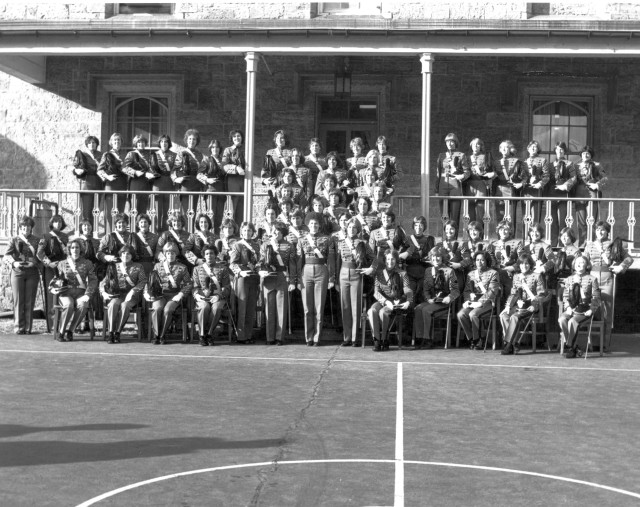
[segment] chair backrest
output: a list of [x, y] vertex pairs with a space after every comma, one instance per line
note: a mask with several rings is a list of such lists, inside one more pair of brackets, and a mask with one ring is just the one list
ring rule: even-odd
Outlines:
[[49, 231], [49, 221], [54, 215], [58, 214], [59, 209], [58, 204], [50, 201], [42, 200], [31, 200], [29, 206], [29, 214], [33, 219], [35, 224], [33, 233], [37, 236], [41, 237], [44, 233]]

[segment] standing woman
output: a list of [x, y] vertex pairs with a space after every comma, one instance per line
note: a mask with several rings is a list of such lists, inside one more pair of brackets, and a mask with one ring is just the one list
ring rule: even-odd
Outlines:
[[359, 221], [362, 228], [362, 236], [365, 241], [369, 241], [372, 232], [381, 226], [381, 223], [377, 214], [370, 211], [371, 207], [371, 200], [367, 197], [359, 197], [357, 201], [357, 212], [354, 217], [355, 219]]
[[[205, 158], [205, 163], [198, 174], [198, 178], [205, 187], [207, 192], [226, 192], [226, 174], [222, 168], [222, 146], [218, 140], [214, 139], [209, 143], [210, 156]], [[225, 195], [213, 195], [211, 198], [213, 215], [214, 213], [212, 232], [218, 231], [219, 232], [224, 213]]]
[[[608, 179], [603, 168], [600, 163], [593, 160], [594, 156], [594, 150], [589, 146], [584, 146], [581, 151], [581, 162], [577, 165], [576, 172], [576, 184], [574, 188], [574, 197], [578, 197], [600, 199], [602, 196], [602, 189], [606, 186]], [[587, 213], [588, 201], [580, 201], [576, 203], [576, 214], [578, 233], [578, 244], [581, 248], [587, 240]], [[599, 204], [596, 200], [593, 204], [593, 217], [596, 222], [599, 216]]]
[[289, 293], [294, 290], [298, 276], [297, 271], [297, 263], [295, 247], [285, 240], [287, 231], [283, 224], [277, 224], [274, 234], [263, 236], [263, 242], [260, 249], [259, 272], [263, 293], [266, 321], [266, 345], [283, 345], [283, 334], [290, 317], [288, 313], [289, 306]]
[[[100, 190], [104, 190], [104, 183], [97, 174], [99, 161], [102, 159], [102, 153], [98, 151], [99, 141], [97, 137], [93, 136], [87, 136], [84, 142], [85, 146], [85, 150], [77, 150], [73, 162], [73, 174], [79, 180], [80, 186], [80, 190], [87, 191]], [[81, 194], [81, 217], [88, 219], [93, 219], [94, 197], [93, 193]], [[98, 210], [102, 201], [102, 195], [99, 195]]]
[[[201, 170], [205, 165], [204, 155], [200, 151], [196, 149], [200, 142], [201, 138], [198, 130], [194, 129], [190, 129], [185, 132], [184, 141], [186, 147], [177, 155], [172, 176], [174, 183], [180, 185], [180, 198], [182, 213], [187, 213], [189, 210], [189, 192], [201, 192], [203, 187], [197, 177]], [[200, 196], [193, 196], [192, 204], [194, 212], [198, 207], [198, 201]]]
[[159, 236], [150, 230], [151, 220], [147, 214], [138, 215], [136, 220], [137, 226], [137, 232], [131, 233], [129, 242], [134, 249], [134, 257], [143, 267], [148, 278], [154, 266]]
[[383, 177], [381, 178], [389, 189], [393, 192], [395, 185], [402, 174], [402, 171], [396, 157], [392, 155], [388, 152], [389, 147], [385, 136], [382, 135], [377, 138], [376, 142], [377, 150], [379, 154], [379, 165], [380, 169], [379, 172]]
[[[152, 191], [174, 191], [174, 184], [171, 177], [173, 173], [176, 159], [176, 153], [170, 150], [172, 143], [169, 135], [164, 135], [159, 138], [158, 143], [159, 150], [152, 152], [151, 157], [151, 169], [155, 177], [152, 184]], [[162, 195], [158, 195], [155, 200], [156, 204], [156, 230], [160, 230], [161, 226], [167, 220], [170, 209], [171, 197], [170, 193]]]
[[[464, 181], [468, 179], [470, 175], [470, 169], [469, 162], [465, 154], [459, 150], [459, 141], [458, 136], [454, 133], [449, 133], [445, 138], [445, 144], [448, 151], [440, 153], [437, 160], [436, 171], [435, 192], [436, 196], [450, 197], [463, 195], [462, 187]], [[459, 223], [461, 202], [460, 200], [452, 199], [448, 200], [448, 209], [444, 211], [444, 200], [440, 199], [440, 205], [441, 215], [446, 216], [451, 220], [455, 222], [457, 228]]]
[[[546, 191], [544, 193], [545, 197], [556, 198], [568, 198], [570, 192], [576, 183], [576, 170], [574, 165], [566, 158], [567, 154], [567, 145], [563, 142], [558, 142], [555, 147], [556, 159], [550, 169], [549, 180]], [[551, 214], [553, 221], [551, 225], [551, 245], [558, 245], [560, 229], [566, 227], [567, 207], [567, 201], [563, 201], [551, 200]]]
[[531, 256], [535, 264], [534, 269], [535, 273], [544, 275], [551, 274], [555, 267], [553, 250], [549, 244], [543, 240], [544, 226], [539, 223], [533, 223], [529, 230], [529, 242], [525, 244], [523, 251]]
[[[387, 249], [384, 254], [384, 264], [376, 271], [374, 285], [374, 296], [376, 300], [368, 311], [368, 315], [374, 339], [374, 351], [389, 350], [388, 331], [392, 313], [396, 311], [407, 311], [413, 302], [413, 295], [405, 272], [399, 270], [398, 263], [398, 251], [393, 249]], [[402, 337], [397, 338], [401, 346]]]
[[192, 267], [204, 263], [204, 250], [206, 246], [214, 246], [216, 239], [212, 231], [213, 225], [210, 218], [206, 214], [201, 214], [196, 217], [195, 227], [196, 231], [188, 237], [185, 247], [185, 257]]
[[[149, 206], [149, 193], [152, 187], [151, 181], [155, 176], [151, 169], [151, 158], [150, 153], [146, 148], [148, 141], [143, 135], [137, 135], [133, 138], [132, 143], [135, 149], [127, 154], [124, 161], [122, 171], [129, 177], [128, 188], [136, 197], [136, 209], [138, 214], [146, 214]], [[130, 206], [133, 208], [133, 201]], [[128, 194], [130, 199], [132, 194]]]
[[304, 165], [309, 169], [310, 179], [310, 189], [315, 190], [319, 174], [327, 168], [327, 163], [324, 157], [321, 156], [322, 149], [320, 139], [318, 138], [312, 138], [309, 142], [309, 154], [304, 159]]
[[347, 204], [352, 199], [357, 181], [357, 174], [352, 170], [347, 170], [341, 166], [342, 162], [337, 152], [333, 151], [327, 155], [326, 160], [327, 167], [318, 175], [314, 189], [315, 194], [321, 193], [324, 187], [324, 181], [327, 176], [332, 175], [336, 178], [337, 186], [344, 192]]
[[[356, 346], [362, 308], [363, 282], [363, 275], [371, 276], [374, 272], [374, 268], [370, 266], [374, 256], [369, 245], [361, 236], [362, 227], [359, 221], [352, 218], [346, 223], [346, 230], [343, 235], [339, 232], [334, 235], [335, 249], [335, 271], [338, 275], [343, 331], [343, 341], [342, 346]], [[342, 224], [343, 217], [348, 218], [345, 213], [339, 217]]]
[[323, 219], [319, 213], [311, 212], [306, 217], [306, 224], [309, 229], [308, 233], [299, 238], [297, 246], [298, 270], [305, 317], [305, 338], [308, 346], [318, 346], [322, 330], [327, 289], [334, 287], [334, 279], [327, 266], [334, 262], [330, 255], [335, 255], [332, 239], [321, 231]]
[[69, 256], [58, 264], [57, 269], [60, 277], [66, 281], [64, 292], [60, 292], [61, 289], [52, 289], [53, 294], [59, 294], [59, 303], [62, 308], [60, 317], [59, 330], [57, 341], [73, 341], [73, 332], [88, 312], [90, 302], [97, 290], [98, 283], [93, 264], [83, 257], [83, 242], [79, 239], [74, 239], [68, 243]]
[[361, 184], [360, 177], [361, 170], [365, 169], [367, 166], [367, 162], [364, 155], [364, 144], [362, 138], [356, 137], [350, 141], [350, 148], [353, 156], [346, 159], [346, 167], [347, 171], [354, 175], [358, 180], [355, 185]]
[[312, 181], [310, 169], [302, 163], [303, 152], [298, 148], [292, 148], [291, 152], [291, 164], [289, 168], [295, 172], [297, 182], [302, 188], [306, 196], [312, 196], [315, 188], [312, 185]]
[[[244, 148], [244, 133], [240, 130], [232, 130], [228, 136], [232, 145], [224, 149], [222, 160], [222, 167], [227, 176], [226, 184], [228, 192], [244, 192], [244, 183], [246, 166]], [[231, 218], [237, 222], [243, 221], [243, 197], [237, 196], [232, 196], [232, 214]]]
[[259, 259], [260, 247], [258, 243], [252, 239], [255, 233], [255, 226], [250, 222], [243, 222], [240, 227], [240, 239], [233, 243], [230, 253], [230, 267], [236, 278], [237, 316], [237, 344], [249, 344], [254, 343], [252, 335], [256, 314], [259, 286], [258, 263]]
[[288, 138], [285, 130], [279, 130], [274, 133], [273, 140], [275, 147], [268, 150], [265, 157], [265, 162], [262, 171], [263, 184], [273, 188], [277, 187], [281, 181], [281, 174], [283, 169], [291, 165], [291, 151], [287, 149], [288, 143]]
[[499, 223], [496, 229], [498, 235], [498, 239], [493, 241], [490, 245], [488, 249], [492, 257], [496, 262], [493, 268], [498, 271], [500, 284], [502, 291], [502, 299], [505, 299], [511, 292], [513, 281], [513, 277], [518, 267], [518, 259], [523, 251], [523, 242], [513, 237], [514, 228], [511, 222], [504, 220]]
[[[67, 244], [69, 240], [68, 235], [62, 231], [67, 227], [61, 215], [54, 215], [49, 222], [49, 233], [45, 233], [38, 245], [37, 254], [38, 259], [44, 264], [44, 286], [46, 291], [51, 280], [56, 274], [56, 269], [60, 261], [66, 258], [67, 254]], [[49, 329], [52, 326], [54, 313], [53, 308], [53, 295], [47, 291], [47, 303], [48, 313], [47, 318]]]
[[[542, 197], [550, 178], [549, 166], [547, 158], [539, 155], [540, 151], [540, 145], [538, 141], [534, 140], [528, 144], [527, 149], [529, 156], [526, 160], [527, 171], [529, 175], [529, 180], [523, 190], [523, 197]], [[533, 215], [532, 222], [540, 222], [543, 220], [542, 213], [542, 201], [532, 201], [531, 207]], [[525, 210], [525, 204], [523, 201], [523, 218]]]
[[[524, 164], [517, 158], [517, 151], [512, 141], [506, 140], [500, 144], [499, 150], [502, 158], [495, 162], [495, 169], [496, 175], [494, 195], [504, 197], [520, 197], [523, 189], [529, 179]], [[497, 220], [500, 222], [507, 219], [507, 212], [515, 231], [517, 224], [516, 214], [517, 212], [517, 202], [513, 200], [505, 200], [496, 202]]]
[[125, 208], [126, 194], [118, 194], [115, 198], [117, 205], [114, 212], [114, 194], [109, 192], [116, 191], [122, 191], [127, 190], [127, 176], [122, 172], [123, 162], [126, 155], [125, 151], [121, 149], [122, 143], [122, 137], [120, 133], [113, 133], [110, 138], [109, 143], [111, 149], [103, 154], [97, 169], [97, 174], [105, 183], [104, 190], [108, 192], [105, 194], [105, 226], [106, 232], [110, 232], [111, 228], [111, 223], [109, 219], [114, 213], [123, 213]]
[[470, 176], [466, 183], [464, 195], [475, 197], [475, 200], [470, 200], [468, 209], [469, 211], [470, 222], [478, 221], [482, 221], [485, 214], [483, 197], [491, 196], [491, 189], [495, 175], [491, 153], [485, 152], [485, 144], [480, 138], [475, 138], [470, 142], [471, 152], [469, 156], [470, 172]]
[[14, 311], [14, 333], [19, 334], [31, 334], [33, 319], [33, 313], [40, 276], [39, 269], [40, 263], [37, 255], [40, 239], [31, 233], [35, 224], [33, 219], [25, 215], [18, 224], [18, 235], [11, 239], [3, 259], [4, 263], [11, 267], [10, 280]]
[[[230, 253], [234, 242], [238, 240], [239, 228], [235, 222], [232, 219], [228, 218], [221, 223], [220, 237], [215, 241], [215, 245], [218, 251], [217, 263], [228, 268], [230, 263]], [[234, 276], [231, 272], [229, 276]]]
[[422, 293], [423, 280], [425, 275], [425, 269], [429, 259], [429, 255], [435, 244], [435, 238], [425, 233], [427, 225], [426, 218], [422, 216], [413, 217], [413, 233], [407, 239], [398, 258], [405, 261], [407, 275], [410, 287], [414, 295], [414, 302], [418, 302]]

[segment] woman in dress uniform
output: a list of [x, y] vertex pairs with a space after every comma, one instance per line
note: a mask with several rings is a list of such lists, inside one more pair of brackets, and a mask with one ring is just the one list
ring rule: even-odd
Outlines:
[[357, 179], [356, 186], [361, 184], [360, 177], [361, 171], [367, 167], [367, 162], [364, 153], [364, 144], [362, 138], [356, 137], [350, 141], [350, 148], [353, 155], [346, 160], [346, 167], [347, 171], [354, 175]]
[[459, 288], [463, 288], [465, 283], [465, 273], [469, 260], [468, 252], [465, 252], [462, 241], [457, 241], [458, 231], [457, 223], [452, 220], [448, 220], [444, 225], [442, 241], [437, 242], [435, 246], [445, 250], [448, 254], [449, 259], [446, 264], [453, 269], [456, 274]]
[[[164, 135], [159, 138], [158, 143], [159, 150], [152, 152], [151, 157], [151, 170], [156, 177], [152, 180], [152, 191], [174, 191], [174, 184], [171, 177], [174, 171], [174, 167], [176, 159], [176, 153], [171, 151], [172, 143], [169, 135]], [[155, 218], [156, 222], [156, 230], [160, 230], [168, 217], [171, 201], [171, 194], [165, 194], [163, 195], [157, 195], [155, 199], [157, 211]]]
[[[538, 141], [534, 140], [528, 144], [527, 149], [529, 156], [525, 161], [529, 179], [523, 190], [522, 194], [525, 199], [528, 197], [542, 197], [550, 178], [548, 158], [540, 155], [540, 145]], [[531, 208], [533, 216], [532, 221], [539, 222], [543, 221], [542, 210], [542, 201], [532, 201]], [[522, 205], [523, 217], [526, 211], [524, 201]]]
[[359, 197], [357, 201], [357, 212], [354, 217], [358, 221], [359, 221], [362, 228], [362, 236], [366, 241], [370, 241], [370, 236], [373, 231], [381, 226], [381, 223], [377, 214], [371, 212], [371, 202], [369, 198], [365, 197]]
[[208, 245], [215, 245], [216, 238], [212, 231], [213, 225], [211, 219], [206, 214], [201, 214], [196, 217], [195, 226], [195, 232], [188, 236], [185, 247], [185, 257], [189, 263], [190, 267], [204, 263], [204, 247]]
[[[512, 141], [506, 140], [500, 144], [499, 151], [502, 156], [499, 160], [495, 161], [495, 172], [496, 174], [494, 195], [505, 197], [520, 197], [522, 194], [522, 190], [528, 181], [528, 173], [525, 165], [517, 156], [517, 151]], [[508, 212], [512, 224], [517, 224], [517, 201], [513, 200], [505, 200], [496, 202], [497, 220], [500, 221], [505, 220]]]
[[529, 242], [525, 244], [523, 251], [528, 254], [533, 258], [535, 264], [534, 269], [534, 273], [546, 275], [551, 273], [555, 267], [554, 260], [554, 254], [551, 246], [542, 239], [544, 232], [544, 226], [540, 223], [533, 223], [529, 229]]
[[197, 148], [201, 140], [199, 131], [195, 129], [190, 129], [185, 132], [184, 138], [184, 142], [186, 146], [176, 157], [172, 178], [175, 184], [180, 185], [180, 198], [182, 213], [187, 213], [190, 207], [195, 211], [197, 208], [199, 196], [193, 196], [192, 202], [193, 206], [190, 205], [189, 192], [198, 192], [202, 191], [203, 187], [197, 177], [201, 170], [205, 165], [204, 155]]
[[381, 227], [373, 231], [369, 239], [369, 245], [375, 257], [373, 263], [374, 269], [380, 269], [384, 264], [384, 256], [387, 249], [400, 251], [408, 246], [406, 235], [401, 227], [397, 227], [395, 223], [396, 216], [394, 212], [390, 209], [380, 213]]
[[[445, 144], [448, 150], [439, 154], [436, 165], [436, 173], [435, 192], [437, 196], [463, 196], [463, 182], [469, 178], [470, 174], [470, 168], [468, 160], [465, 154], [459, 150], [460, 143], [458, 137], [455, 133], [449, 133], [445, 138]], [[448, 209], [444, 211], [444, 199], [440, 199], [440, 205], [441, 215], [446, 216], [455, 223], [459, 224], [461, 201], [456, 199], [448, 200]]]
[[[393, 311], [407, 311], [413, 302], [413, 295], [406, 274], [398, 269], [398, 253], [396, 249], [388, 248], [384, 254], [384, 264], [376, 271], [374, 285], [374, 296], [376, 300], [367, 312], [374, 339], [374, 351], [389, 350], [388, 329]], [[399, 337], [399, 342], [403, 338]]]
[[[244, 192], [244, 183], [246, 166], [244, 148], [244, 133], [240, 130], [232, 130], [229, 135], [229, 139], [232, 145], [224, 149], [222, 160], [222, 166], [224, 171], [227, 175], [227, 186], [226, 190], [230, 192]], [[237, 222], [243, 221], [243, 197], [237, 196], [232, 196], [232, 208], [233, 214], [232, 218]]]
[[[218, 251], [217, 263], [228, 268], [230, 263], [230, 254], [233, 244], [238, 238], [239, 229], [236, 223], [231, 219], [227, 218], [221, 223], [220, 236], [214, 243]], [[232, 277], [234, 273], [230, 272], [230, 277]]]
[[[107, 268], [116, 271], [115, 275], [117, 279], [117, 288], [112, 293], [108, 287], [109, 277], [104, 278], [100, 283], [100, 293], [107, 308], [107, 325], [109, 332], [108, 343], [112, 344], [121, 342], [120, 335], [122, 330], [126, 324], [132, 309], [138, 305], [147, 280], [147, 277], [141, 264], [133, 262], [134, 249], [129, 245], [124, 245], [119, 250], [119, 262]], [[136, 324], [140, 326], [141, 322]]]
[[[363, 275], [371, 276], [375, 270], [371, 266], [374, 256], [368, 243], [361, 236], [362, 227], [359, 221], [352, 218], [346, 224], [346, 234], [340, 231], [334, 236], [335, 250], [335, 268], [334, 272], [338, 274], [340, 299], [343, 328], [343, 341], [342, 346], [356, 346], [362, 311], [363, 281]], [[347, 217], [346, 213], [340, 216], [340, 220]]]
[[[557, 142], [555, 148], [556, 158], [549, 172], [549, 182], [544, 193], [544, 197], [557, 198], [568, 198], [570, 192], [576, 183], [576, 169], [572, 162], [567, 159], [567, 145], [563, 142]], [[551, 200], [551, 215], [553, 219], [551, 226], [551, 245], [557, 245], [559, 237], [559, 229], [566, 227], [567, 205], [567, 201], [561, 201]]]
[[517, 269], [517, 263], [519, 257], [523, 251], [523, 244], [521, 240], [513, 238], [513, 234], [514, 230], [511, 222], [504, 220], [499, 223], [496, 228], [498, 239], [491, 242], [489, 249], [490, 254], [495, 261], [494, 268], [498, 271], [503, 301], [511, 292], [513, 277]]
[[165, 336], [175, 311], [182, 304], [187, 304], [187, 299], [193, 288], [193, 283], [186, 266], [177, 260], [179, 250], [175, 242], [168, 242], [162, 247], [163, 259], [154, 266], [154, 272], [158, 275], [162, 290], [162, 296], [155, 300], [149, 292], [145, 291], [144, 296], [146, 300], [152, 302], [150, 311], [152, 326], [155, 338], [154, 344], [166, 344]]
[[405, 262], [407, 275], [410, 287], [414, 295], [414, 300], [417, 304], [421, 299], [423, 281], [425, 274], [425, 269], [429, 258], [429, 254], [435, 245], [435, 240], [433, 236], [425, 234], [427, 223], [425, 216], [418, 216], [413, 218], [413, 233], [406, 240], [405, 246], [403, 245], [399, 258]]
[[298, 277], [297, 270], [297, 261], [295, 247], [285, 240], [287, 230], [282, 224], [278, 224], [273, 233], [263, 235], [260, 251], [259, 272], [263, 293], [266, 321], [266, 345], [283, 345], [283, 334], [288, 322], [289, 292], [293, 290]]
[[[100, 240], [94, 237], [93, 230], [92, 220], [84, 219], [80, 221], [78, 233], [69, 239], [71, 240], [76, 239], [80, 240], [83, 247], [82, 254], [84, 258], [92, 263], [97, 280], [102, 280], [106, 272], [106, 265], [97, 258], [97, 253], [100, 246]], [[102, 319], [102, 305], [99, 296], [99, 290], [94, 290], [91, 302], [93, 309], [95, 319], [99, 320]], [[85, 320], [81, 328], [75, 330], [79, 332], [89, 332], [90, 326], [88, 316], [85, 316]]]
[[568, 347], [565, 353], [565, 358], [574, 358], [581, 354], [577, 344], [577, 333], [580, 323], [589, 318], [600, 308], [600, 300], [601, 294], [597, 278], [589, 273], [591, 269], [591, 264], [585, 256], [577, 256], [573, 262], [573, 274], [566, 281], [563, 299], [564, 310], [561, 314], [558, 321], [565, 343]]
[[[127, 153], [122, 168], [123, 173], [129, 177], [128, 188], [133, 193], [128, 195], [130, 200], [132, 195], [136, 196], [136, 204], [135, 208], [139, 214], [146, 214], [149, 206], [149, 193], [152, 189], [152, 185], [151, 181], [156, 177], [151, 168], [151, 157], [150, 153], [146, 148], [148, 141], [143, 135], [137, 135], [133, 138], [132, 143], [135, 149]], [[133, 210], [133, 200], [131, 200], [131, 207]]]
[[[106, 264], [113, 264], [119, 262], [120, 251], [122, 247], [129, 244], [130, 234], [127, 230], [128, 220], [128, 216], [123, 214], [116, 214], [113, 220], [113, 232], [106, 234], [102, 239], [96, 255], [99, 261]], [[131, 254], [135, 256], [136, 254], [133, 248]]]
[[[98, 151], [99, 141], [97, 137], [93, 136], [87, 136], [84, 141], [85, 149], [76, 151], [73, 162], [73, 174], [79, 180], [80, 186], [80, 190], [91, 191], [104, 189], [104, 184], [97, 173], [99, 161], [102, 159], [102, 153]], [[88, 193], [86, 194], [81, 194], [81, 217], [88, 219], [93, 219], [94, 199], [94, 194]], [[99, 197], [98, 210], [101, 206], [102, 198], [100, 194]]]
[[327, 164], [325, 158], [321, 156], [322, 147], [321, 146], [321, 142], [319, 138], [312, 138], [309, 142], [309, 154], [304, 159], [304, 165], [310, 170], [310, 188], [315, 191], [317, 181], [319, 174], [327, 168]]
[[383, 179], [391, 194], [402, 173], [402, 170], [396, 157], [390, 154], [388, 142], [385, 136], [382, 135], [377, 138], [376, 143], [377, 149], [379, 156], [379, 168], [378, 173], [382, 175], [388, 174]]
[[[226, 174], [222, 168], [222, 146], [218, 140], [214, 139], [209, 143], [210, 156], [205, 158], [205, 163], [198, 174], [198, 178], [205, 187], [207, 192], [226, 192]], [[224, 217], [225, 195], [212, 195], [211, 200], [212, 205], [211, 208], [214, 214], [213, 221], [213, 227], [210, 232], [219, 232], [220, 225]]]
[[250, 222], [243, 222], [240, 227], [240, 239], [234, 242], [230, 251], [230, 267], [234, 274], [236, 279], [237, 317], [237, 343], [242, 344], [250, 344], [254, 342], [252, 335], [256, 314], [260, 276], [258, 275], [260, 247], [258, 243], [252, 239], [255, 233], [255, 226]]
[[279, 130], [274, 133], [273, 141], [276, 146], [268, 150], [265, 157], [265, 163], [262, 172], [262, 183], [273, 189], [281, 184], [281, 174], [283, 170], [291, 165], [291, 150], [287, 148], [288, 144], [288, 138], [285, 130]]
[[310, 212], [305, 219], [309, 232], [299, 238], [297, 246], [299, 280], [303, 303], [305, 319], [305, 338], [308, 346], [319, 346], [319, 342], [322, 331], [324, 312], [327, 290], [334, 286], [334, 277], [330, 278], [329, 265], [334, 260], [329, 258], [334, 252], [331, 238], [322, 232], [323, 217], [315, 212]]
[[189, 266], [190, 264], [185, 256], [187, 251], [187, 245], [189, 238], [189, 233], [185, 230], [186, 220], [183, 215], [171, 216], [167, 221], [167, 230], [160, 235], [158, 240], [157, 251], [158, 260], [163, 261], [163, 248], [166, 243], [171, 242], [175, 243], [178, 248], [177, 261], [186, 266]]
[[137, 232], [130, 235], [130, 243], [134, 249], [134, 257], [143, 267], [147, 278], [154, 266], [156, 256], [159, 237], [158, 235], [150, 231], [151, 220], [147, 214], [137, 215], [136, 221], [137, 225]]
[[342, 162], [337, 152], [333, 151], [328, 154], [326, 158], [327, 167], [318, 175], [314, 189], [315, 194], [321, 193], [324, 186], [324, 180], [327, 176], [332, 175], [336, 178], [337, 187], [341, 189], [346, 196], [346, 202], [349, 203], [357, 185], [357, 175], [354, 170], [346, 169], [341, 167]]
[[[44, 264], [44, 286], [46, 291], [52, 278], [56, 275], [56, 269], [59, 262], [66, 258], [67, 252], [68, 235], [62, 231], [66, 228], [66, 224], [61, 215], [54, 215], [49, 221], [49, 226], [50, 232], [45, 234], [38, 244], [37, 255], [38, 259]], [[48, 313], [47, 317], [48, 323], [48, 327], [51, 328], [53, 321], [53, 295], [48, 291], [46, 292]]]
[[419, 349], [423, 347], [432, 348], [433, 344], [431, 336], [431, 323], [435, 314], [447, 309], [460, 295], [457, 277], [453, 269], [445, 265], [449, 260], [449, 252], [442, 248], [434, 247], [428, 254], [431, 260], [431, 267], [424, 269], [422, 292], [424, 296], [424, 302], [418, 305], [414, 311], [415, 348]]
[[69, 256], [58, 263], [57, 270], [59, 277], [66, 281], [64, 289], [51, 289], [52, 294], [58, 294], [59, 303], [62, 307], [57, 338], [59, 342], [73, 341], [73, 331], [86, 315], [89, 309], [90, 302], [97, 291], [98, 283], [93, 264], [83, 257], [83, 242], [77, 238], [69, 242], [68, 246]]
[[378, 178], [375, 170], [367, 168], [363, 172], [363, 180], [362, 185], [357, 187], [354, 194], [358, 197], [366, 197], [372, 199], [373, 197], [374, 189]]
[[[606, 186], [608, 179], [601, 164], [594, 160], [595, 153], [592, 147], [588, 146], [584, 146], [581, 151], [581, 162], [578, 163], [576, 169], [576, 184], [573, 190], [573, 196], [577, 198], [602, 198], [602, 189]], [[583, 247], [587, 239], [587, 215], [588, 201], [579, 201], [575, 203], [575, 209], [578, 233], [578, 245]], [[596, 222], [599, 216], [599, 202], [593, 201], [593, 217]]]
[[33, 219], [25, 215], [18, 224], [18, 235], [11, 239], [3, 259], [5, 263], [11, 267], [10, 279], [14, 311], [14, 333], [19, 334], [31, 334], [33, 319], [33, 314], [40, 275], [39, 270], [40, 262], [36, 254], [41, 240], [31, 233], [35, 224]]
[[228, 300], [231, 290], [228, 270], [226, 266], [222, 266], [216, 263], [219, 253], [215, 246], [207, 244], [203, 248], [204, 263], [194, 267], [193, 280], [193, 293], [196, 304], [196, 308], [199, 331], [199, 345], [204, 346], [213, 346], [215, 342], [214, 333], [224, 308], [228, 306]]
[[469, 200], [469, 206], [468, 208], [470, 221], [482, 221], [485, 212], [483, 197], [491, 195], [491, 189], [495, 175], [491, 153], [486, 152], [484, 143], [480, 138], [475, 138], [470, 142], [471, 152], [469, 156], [470, 172], [470, 176], [466, 181], [464, 188], [464, 194], [476, 198], [473, 200]]
[[112, 216], [112, 212], [114, 208], [114, 198], [117, 203], [116, 211], [120, 213], [124, 213], [126, 198], [126, 194], [114, 194], [109, 192], [116, 191], [123, 191], [127, 190], [127, 177], [122, 171], [123, 162], [127, 153], [121, 148], [122, 144], [122, 137], [120, 133], [113, 133], [110, 138], [109, 145], [111, 149], [103, 154], [97, 169], [97, 174], [105, 183], [104, 189], [108, 192], [105, 195], [105, 224], [106, 232], [110, 232], [111, 228], [111, 224], [107, 217]]
[[503, 344], [502, 355], [517, 354], [520, 349], [520, 342], [517, 336], [523, 323], [538, 311], [541, 299], [545, 293], [545, 283], [542, 275], [534, 272], [535, 262], [528, 253], [522, 253], [518, 260], [520, 271], [514, 276], [512, 289], [506, 301], [504, 310], [499, 315], [503, 331]]

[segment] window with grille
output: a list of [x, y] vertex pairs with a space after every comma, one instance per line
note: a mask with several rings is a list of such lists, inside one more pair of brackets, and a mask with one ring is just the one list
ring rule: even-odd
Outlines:
[[591, 135], [593, 120], [593, 102], [591, 98], [564, 97], [560, 98], [542, 97], [531, 97], [531, 139], [539, 141], [541, 148], [541, 153], [553, 161], [555, 154], [555, 147], [557, 142], [565, 142], [568, 148], [568, 158], [573, 161], [580, 160], [580, 152], [582, 147], [588, 144], [592, 144]]
[[133, 148], [131, 144], [135, 135], [142, 135], [148, 139], [150, 147], [156, 147], [159, 137], [169, 132], [169, 97], [163, 96], [113, 96], [112, 100], [113, 108], [112, 107], [113, 131], [121, 134], [123, 138], [123, 144], [125, 148]]

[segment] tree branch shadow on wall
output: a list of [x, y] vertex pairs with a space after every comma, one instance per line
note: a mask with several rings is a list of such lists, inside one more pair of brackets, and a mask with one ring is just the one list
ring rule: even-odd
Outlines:
[[34, 156], [14, 141], [4, 136], [0, 135], [0, 188], [27, 188], [42, 189], [46, 188], [47, 182], [47, 174], [45, 166]]

